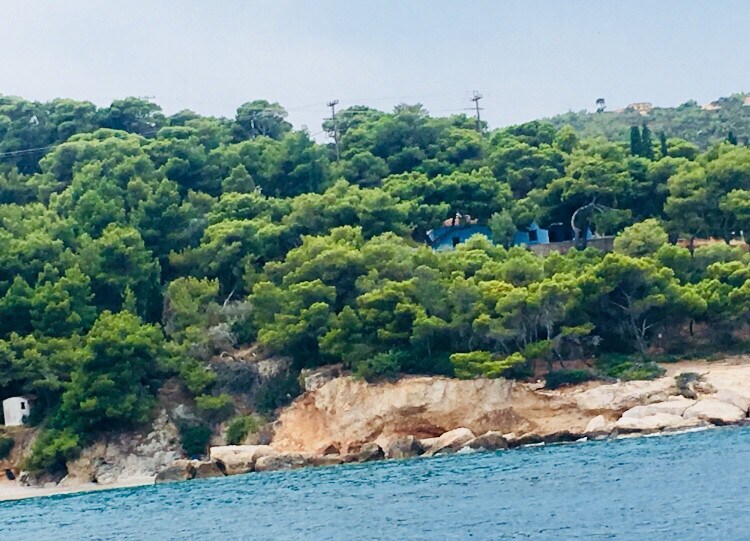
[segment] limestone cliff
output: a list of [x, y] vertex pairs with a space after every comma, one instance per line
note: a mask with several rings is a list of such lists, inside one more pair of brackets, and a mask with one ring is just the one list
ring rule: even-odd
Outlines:
[[[622, 385], [598, 386], [592, 389], [578, 388], [575, 393], [540, 391], [531, 385], [503, 379], [458, 380], [445, 378], [413, 377], [390, 383], [370, 384], [347, 377], [331, 380], [315, 391], [308, 392], [282, 413], [277, 424], [273, 446], [284, 451], [319, 452], [332, 446], [344, 454], [369, 441], [382, 441], [395, 436], [410, 435], [422, 438], [437, 436], [459, 427], [466, 427], [477, 435], [490, 431], [548, 434], [565, 430], [582, 433], [590, 420], [603, 409], [627, 409], [629, 402], [624, 399], [614, 407], [600, 407], [599, 402], [611, 403]], [[625, 394], [663, 394], [665, 383], [639, 382], [626, 385]], [[647, 389], [646, 393], [638, 393], [635, 389]], [[604, 393], [602, 387], [614, 387]]]
[[[460, 427], [468, 428], [475, 434], [495, 431], [506, 433], [548, 435], [563, 432], [583, 434], [591, 431], [593, 427], [609, 432], [616, 428], [626, 431], [646, 430], [653, 424], [661, 429], [672, 423], [675, 429], [706, 422], [720, 424], [732, 421], [732, 415], [746, 417], [748, 406], [743, 398], [750, 395], [750, 365], [745, 358], [735, 358], [718, 363], [682, 363], [667, 365], [668, 375], [652, 381], [639, 381], [604, 384], [595, 382], [553, 391], [543, 390], [537, 385], [504, 380], [462, 380], [428, 377], [412, 377], [389, 383], [371, 384], [348, 377], [335, 378], [316, 389], [306, 393], [284, 411], [278, 420], [272, 446], [282, 452], [322, 453], [334, 449], [343, 454], [356, 450], [366, 442], [383, 443], [395, 437], [408, 435], [420, 438], [430, 438]], [[622, 421], [620, 426], [615, 425], [623, 413], [633, 408], [673, 400], [680, 394], [673, 375], [689, 371], [703, 373], [699, 403], [670, 419], [663, 418], [666, 405], [639, 413], [636, 420]], [[719, 410], [716, 401], [738, 405], [737, 412], [725, 406]]]

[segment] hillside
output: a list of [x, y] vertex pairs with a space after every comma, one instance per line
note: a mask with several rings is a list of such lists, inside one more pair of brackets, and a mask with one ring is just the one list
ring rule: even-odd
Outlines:
[[704, 150], [712, 144], [726, 139], [731, 132], [744, 145], [750, 136], [750, 104], [745, 102], [746, 94], [740, 93], [719, 99], [709, 104], [700, 105], [693, 100], [676, 107], [655, 107], [644, 115], [631, 108], [627, 108], [617, 111], [606, 111], [602, 113], [570, 112], [552, 117], [548, 121], [559, 128], [565, 125], [571, 125], [583, 137], [593, 137], [602, 136], [609, 140], [629, 141], [630, 126], [647, 124], [654, 134], [664, 133], [667, 138], [680, 138], [696, 144]]
[[[263, 426], [300, 393], [304, 371], [330, 365], [361, 380], [397, 379], [405, 374], [525, 379], [545, 374], [548, 388], [595, 378], [643, 379], [661, 373], [654, 360], [702, 352], [744, 350], [750, 318], [750, 261], [742, 232], [750, 230], [750, 147], [723, 142], [702, 152], [688, 141], [671, 138], [665, 148], [645, 130], [635, 130], [636, 154], [620, 140], [595, 139], [542, 121], [490, 131], [464, 115], [434, 118], [419, 104], [398, 106], [391, 113], [357, 106], [338, 112], [339, 151], [290, 126], [283, 106], [261, 99], [240, 105], [234, 118], [212, 118], [185, 111], [167, 117], [157, 104], [139, 98], [120, 99], [107, 108], [65, 99], [44, 103], [5, 97], [0, 98], [0, 399], [25, 395], [34, 403], [28, 422], [38, 436], [22, 465], [29, 470], [63, 475], [84, 451], [114, 435], [148, 431], [168, 402], [168, 420], [186, 455], [204, 455], [211, 439], [240, 441], [254, 433], [263, 440]], [[613, 254], [588, 248], [540, 258], [512, 239], [535, 223], [573, 236], [573, 229], [616, 237]], [[487, 236], [459, 237], [444, 251], [432, 250], [426, 233], [434, 228], [480, 226]], [[0, 450], [15, 457], [13, 434], [0, 437]], [[735, 243], [693, 243], [709, 237]]]

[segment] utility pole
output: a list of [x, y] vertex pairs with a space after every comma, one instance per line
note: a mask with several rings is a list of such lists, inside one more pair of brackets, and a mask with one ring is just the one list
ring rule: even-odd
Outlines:
[[336, 161], [339, 162], [340, 160], [340, 153], [339, 142], [338, 127], [335, 109], [335, 107], [340, 101], [336, 99], [331, 101], [327, 105], [332, 109], [332, 119], [334, 128], [333, 131], [333, 135], [335, 143], [336, 157]]
[[476, 110], [477, 130], [480, 134], [482, 131], [480, 115], [480, 111], [481, 109], [479, 105], [479, 100], [483, 98], [482, 94], [475, 90], [471, 99], [475, 104]]

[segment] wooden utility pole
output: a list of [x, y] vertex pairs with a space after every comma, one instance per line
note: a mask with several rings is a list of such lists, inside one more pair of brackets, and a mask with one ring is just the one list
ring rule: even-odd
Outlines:
[[338, 127], [335, 109], [335, 106], [339, 103], [338, 99], [330, 101], [327, 105], [332, 109], [333, 135], [335, 144], [336, 156], [336, 161], [339, 162], [340, 160], [340, 151], [339, 142]]
[[471, 99], [475, 104], [476, 109], [477, 131], [481, 134], [482, 130], [480, 115], [480, 111], [481, 109], [479, 105], [479, 100], [483, 98], [482, 94], [475, 90]]

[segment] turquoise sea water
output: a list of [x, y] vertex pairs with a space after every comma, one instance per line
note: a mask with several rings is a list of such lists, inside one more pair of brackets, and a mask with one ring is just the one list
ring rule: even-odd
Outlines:
[[248, 475], [172, 484], [0, 503], [0, 541], [133, 540], [386, 540], [592, 540], [603, 539], [642, 540], [750, 540], [750, 428], [722, 429], [669, 436], [537, 447], [490, 454], [474, 454]]

